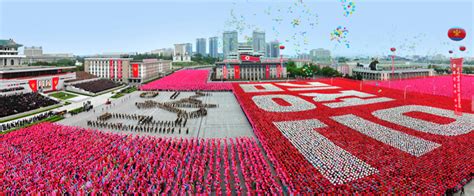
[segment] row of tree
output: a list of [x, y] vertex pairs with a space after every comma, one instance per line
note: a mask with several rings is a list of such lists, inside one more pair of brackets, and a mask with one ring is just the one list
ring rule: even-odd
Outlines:
[[311, 64], [313, 63], [307, 64], [305, 64], [301, 67], [297, 67], [295, 63], [296, 62], [290, 61], [287, 64], [287, 72], [290, 78], [291, 77], [298, 77], [296, 76], [303, 77], [323, 76], [328, 77], [340, 77], [343, 75], [331, 67], [326, 66], [321, 68], [319, 65]]

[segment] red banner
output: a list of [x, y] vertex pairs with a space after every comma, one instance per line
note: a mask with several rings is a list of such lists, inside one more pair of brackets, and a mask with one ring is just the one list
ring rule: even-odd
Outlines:
[[266, 65], [265, 72], [265, 78], [268, 79], [270, 78], [270, 66], [268, 65]]
[[452, 58], [451, 60], [451, 64], [453, 83], [453, 92], [454, 104], [455, 114], [458, 115], [462, 115], [461, 96], [461, 78], [463, 62], [463, 58]]
[[118, 69], [117, 74], [118, 79], [122, 79], [122, 61], [120, 60], [116, 62], [118, 63], [117, 67], [118, 65], [117, 71]]
[[254, 62], [260, 62], [260, 57], [256, 56], [244, 55], [240, 55], [240, 59], [241, 61]]
[[52, 89], [53, 91], [57, 90], [57, 86], [59, 82], [59, 77], [53, 77], [52, 80]]
[[138, 73], [138, 64], [132, 64], [132, 69], [133, 69], [132, 73], [134, 78], [137, 78], [139, 74]]
[[110, 60], [109, 62], [109, 66], [110, 72], [109, 70], [110, 76], [110, 78], [113, 79], [114, 77], [114, 69], [113, 60]]
[[37, 80], [29, 80], [28, 85], [29, 83], [29, 86], [33, 92], [37, 92], [38, 88]]
[[277, 78], [281, 78], [281, 75], [282, 67], [280, 63], [278, 66], [277, 64]]
[[240, 66], [236, 65], [234, 65], [234, 71], [235, 77], [233, 78], [237, 79], [240, 79]]
[[227, 79], [227, 66], [223, 66], [223, 79]]

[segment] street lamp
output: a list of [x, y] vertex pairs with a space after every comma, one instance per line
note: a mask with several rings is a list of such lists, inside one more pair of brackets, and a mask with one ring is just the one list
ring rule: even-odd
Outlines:
[[396, 48], [394, 47], [393, 47], [390, 49], [392, 53], [391, 59], [392, 61], [392, 75], [391, 79], [393, 79], [394, 75], [394, 61]]
[[284, 51], [285, 47], [284, 45], [280, 45], [279, 47], [280, 51], [280, 67], [281, 68], [277, 69], [277, 73], [279, 73], [277, 77], [280, 78], [281, 76], [280, 77], [281, 73], [281, 69], [283, 68], [283, 64], [282, 51], [283, 49]]

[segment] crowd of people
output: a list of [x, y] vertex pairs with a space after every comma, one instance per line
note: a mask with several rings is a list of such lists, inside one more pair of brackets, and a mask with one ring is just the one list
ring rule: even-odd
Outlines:
[[265, 156], [256, 140], [252, 138], [218, 139], [198, 139], [143, 137], [115, 134], [47, 123], [43, 123], [0, 136], [0, 149], [2, 153], [0, 157], [0, 193], [18, 195], [44, 193], [69, 195], [74, 194], [140, 194], [193, 195], [261, 195], [265, 194], [276, 195], [281, 195], [287, 191], [286, 187], [272, 171], [271, 165], [265, 160]]
[[[207, 115], [207, 108], [215, 108], [218, 106], [215, 104], [206, 104], [202, 101], [196, 98], [206, 96], [211, 96], [211, 93], [205, 93], [198, 91], [193, 95], [186, 98], [182, 98], [176, 101], [164, 102], [160, 102], [149, 100], [144, 101], [146, 102], [136, 102], [135, 104], [138, 109], [144, 109], [157, 107], [177, 114], [178, 118], [199, 118]], [[191, 112], [179, 108], [197, 108], [199, 109]], [[175, 99], [179, 94], [179, 92], [176, 92], [171, 95], [170, 99]]]
[[[173, 121], [155, 120], [154, 121], [153, 116], [140, 115], [136, 114], [112, 113], [107, 112], [97, 117], [96, 121], [91, 120], [87, 121], [87, 126], [94, 127], [111, 129], [121, 131], [127, 131], [140, 132], [153, 133], [174, 134], [175, 132], [179, 134], [184, 133], [189, 134], [189, 128], [184, 129], [186, 125], [188, 118], [177, 118]], [[106, 122], [114, 118], [117, 119], [123, 119], [136, 121], [136, 123], [128, 124], [119, 123], [115, 122]]]
[[95, 80], [81, 83], [75, 84], [73, 84], [74, 87], [82, 89], [93, 93], [97, 93], [108, 90], [114, 88], [118, 87], [122, 84], [106, 79], [98, 79], [100, 80]]
[[193, 91], [197, 90], [212, 91], [232, 91], [232, 84], [225, 82], [208, 82], [209, 74], [210, 70], [196, 70], [188, 69], [178, 71], [170, 75], [142, 86], [141, 90], [147, 91], [152, 90], [163, 90], [186, 91]]
[[157, 91], [149, 91], [145, 92], [142, 92], [140, 95], [141, 98], [153, 98], [159, 95], [159, 92]]
[[[405, 79], [400, 80], [382, 81], [372, 81], [365, 83], [373, 86], [389, 88], [396, 89], [404, 91], [405, 89], [409, 92], [415, 92], [436, 95], [451, 97], [453, 96], [453, 91], [452, 76], [434, 76], [432, 77], [424, 77]], [[474, 89], [472, 88], [474, 81], [474, 76], [463, 74], [461, 80], [461, 95], [462, 99], [472, 100], [474, 95]]]
[[55, 112], [51, 111], [43, 113], [19, 120], [10, 121], [2, 124], [0, 124], [0, 132], [4, 132], [9, 130], [25, 126], [35, 122], [37, 122], [52, 116], [55, 115]]
[[[384, 96], [398, 98], [389, 104], [373, 104], [334, 109], [318, 105], [312, 110], [297, 112], [268, 112], [260, 108], [267, 106], [256, 106], [255, 96], [270, 95], [272, 93], [246, 93], [239, 87], [235, 87], [235, 93], [238, 101], [252, 125], [255, 134], [261, 143], [281, 180], [288, 185], [289, 192], [301, 194], [340, 194], [344, 195], [359, 194], [382, 194], [394, 195], [421, 194], [440, 195], [449, 189], [458, 190], [472, 179], [473, 175], [472, 165], [474, 165], [473, 152], [474, 144], [472, 140], [474, 135], [473, 131], [456, 137], [424, 133], [416, 129], [405, 128], [397, 125], [389, 128], [419, 138], [417, 146], [429, 147], [428, 151], [424, 149], [413, 149], [414, 145], [407, 142], [405, 136], [391, 138], [383, 126], [387, 126], [387, 122], [374, 118], [372, 112], [388, 107], [407, 105], [403, 100], [403, 95], [399, 95], [394, 91], [384, 91], [379, 93], [378, 88], [370, 86], [364, 86], [364, 92], [373, 92], [379, 96]], [[338, 116], [347, 114], [351, 114], [367, 118], [373, 122], [382, 125], [373, 127], [369, 133], [364, 134], [349, 127], [361, 126], [355, 121], [348, 121], [349, 126], [336, 122], [332, 115]], [[448, 98], [442, 98], [419, 94], [412, 98], [410, 104], [423, 105], [441, 108], [446, 108], [446, 104], [453, 100]], [[335, 79], [333, 84], [341, 88], [337, 90], [315, 91], [319, 93], [334, 93], [346, 90], [359, 89], [358, 83], [353, 81]], [[312, 119], [319, 120], [318, 128], [308, 130], [309, 126], [302, 126], [298, 123], [287, 123], [288, 128], [278, 127], [276, 122], [288, 122]], [[445, 117], [420, 113], [411, 113], [405, 115], [433, 122], [443, 122]], [[284, 90], [274, 93], [297, 97], [302, 97], [298, 91], [292, 91], [281, 85], [274, 84]], [[373, 132], [383, 134], [380, 142], [369, 136]], [[263, 105], [268, 102], [258, 102]], [[431, 143], [425, 146], [427, 140]], [[386, 139], [392, 140], [384, 143]], [[308, 85], [302, 82], [299, 84]], [[294, 130], [289, 132], [284, 130]], [[350, 153], [352, 157], [346, 154]]]
[[0, 96], [0, 118], [3, 117], [12, 115], [29, 111], [37, 109], [43, 107], [51, 106], [52, 105], [60, 103], [49, 98], [37, 93], [19, 93], [21, 94], [16, 94], [5, 96]]

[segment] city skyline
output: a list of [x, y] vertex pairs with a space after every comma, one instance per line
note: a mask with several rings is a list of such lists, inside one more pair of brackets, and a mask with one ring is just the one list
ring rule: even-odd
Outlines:
[[[41, 46], [50, 53], [73, 53], [77, 55], [87, 55], [118, 52], [147, 52], [160, 48], [171, 48], [176, 43], [193, 43], [199, 37], [207, 38], [217, 36], [219, 40], [218, 52], [223, 53], [222, 32], [232, 30], [232, 25], [226, 26], [230, 10], [251, 7], [250, 13], [265, 9], [270, 5], [286, 5], [289, 1], [280, 1], [273, 3], [266, 1], [239, 1], [236, 5], [231, 1], [180, 1], [176, 2], [162, 1], [158, 2], [142, 1], [138, 4], [131, 1], [112, 2], [103, 0], [98, 2], [86, 1], [70, 1], [66, 2], [52, 1], [21, 1], [1, 0], [0, 5], [0, 38], [5, 39], [13, 39], [26, 46]], [[469, 1], [418, 1], [414, 2], [410, 1], [395, 2], [391, 1], [366, 1], [356, 2], [359, 9], [350, 17], [341, 16], [339, 1], [306, 2], [318, 15], [319, 23], [314, 30], [307, 28], [310, 39], [308, 46], [301, 47], [302, 53], [309, 53], [310, 49], [321, 48], [329, 49], [334, 55], [356, 56], [361, 55], [389, 55], [389, 47], [398, 47], [398, 55], [431, 55], [442, 54], [448, 56], [447, 50], [456, 50], [459, 45], [464, 45], [469, 49], [463, 55], [472, 57], [472, 46], [473, 3]], [[252, 32], [257, 29], [265, 32], [267, 40], [285, 40], [288, 36], [278, 37], [266, 21], [261, 21], [257, 18], [247, 18], [249, 23], [259, 24], [258, 28], [246, 28], [242, 33], [238, 33], [239, 42], [245, 41], [245, 36], [252, 37]], [[329, 41], [329, 32], [340, 24], [349, 28], [348, 40], [352, 43], [349, 49]], [[457, 26], [465, 28], [468, 33], [466, 39], [461, 42], [450, 41], [446, 35], [447, 29]], [[295, 49], [290, 39], [283, 54], [288, 55], [295, 55]], [[202, 10], [213, 10], [213, 13], [193, 14]], [[289, 26], [280, 30], [280, 36], [293, 27]], [[71, 14], [71, 10], [83, 11], [89, 14]], [[185, 15], [175, 15], [167, 17], [178, 11], [188, 13]], [[120, 15], [124, 12], [134, 14]], [[20, 15], [17, 10], [22, 10]]]

